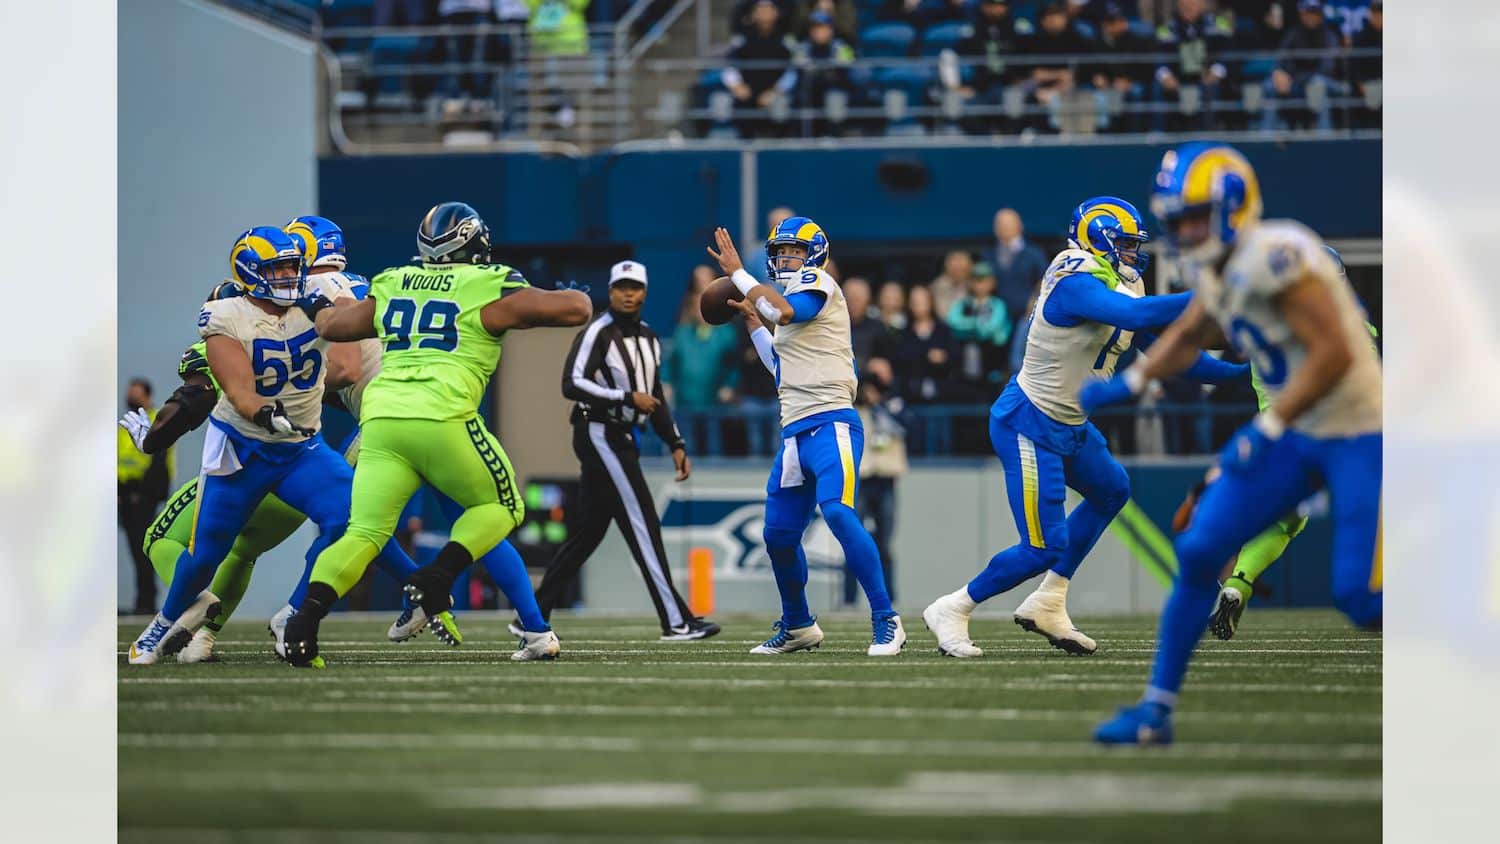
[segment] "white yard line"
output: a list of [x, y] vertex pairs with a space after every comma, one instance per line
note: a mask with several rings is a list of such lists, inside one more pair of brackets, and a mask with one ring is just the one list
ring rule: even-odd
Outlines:
[[1200, 760], [1228, 760], [1239, 759], [1317, 761], [1379, 760], [1382, 752], [1380, 743], [1298, 744], [1192, 742], [1166, 748], [1102, 747], [1085, 743], [1027, 741], [767, 738], [746, 738], [675, 736], [652, 738], [574, 735], [562, 736], [480, 733], [408, 733], [330, 734], [326, 733], [259, 735], [212, 733], [164, 734], [120, 732], [117, 745], [124, 749], [229, 750], [272, 750], [294, 749], [453, 752], [524, 750], [579, 752], [669, 753], [700, 752], [785, 755], [914, 756], [1102, 759], [1165, 758]]
[[[449, 701], [442, 704], [442, 712], [457, 715], [528, 715], [577, 718], [733, 717], [738, 719], [781, 718], [782, 713], [749, 711], [726, 706], [628, 706], [608, 704], [539, 704]], [[316, 702], [267, 696], [252, 696], [227, 700], [119, 701], [119, 710], [179, 712], [272, 712], [341, 714], [355, 712], [399, 715], [432, 713], [431, 701], [414, 704], [377, 700], [368, 702], [346, 699]], [[833, 706], [800, 711], [799, 719], [853, 719], [886, 720], [929, 719], [963, 721], [1093, 722], [1101, 716], [1098, 710], [1069, 710], [998, 708], [950, 708]], [[1297, 711], [1258, 711], [1253, 713], [1191, 712], [1177, 714], [1177, 721], [1233, 724], [1380, 725], [1380, 714], [1316, 713]]]

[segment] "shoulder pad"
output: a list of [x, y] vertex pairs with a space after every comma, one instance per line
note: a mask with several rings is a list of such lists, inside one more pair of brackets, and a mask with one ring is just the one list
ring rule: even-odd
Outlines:
[[232, 298], [240, 297], [244, 295], [244, 291], [242, 287], [238, 282], [226, 279], [215, 286], [215, 287], [206, 301], [215, 301]]

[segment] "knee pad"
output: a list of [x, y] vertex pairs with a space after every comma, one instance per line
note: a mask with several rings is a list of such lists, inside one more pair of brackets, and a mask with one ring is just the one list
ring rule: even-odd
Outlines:
[[803, 531], [788, 528], [767, 526], [763, 530], [762, 537], [767, 549], [780, 548], [796, 548], [800, 543]]
[[1178, 536], [1174, 542], [1174, 549], [1178, 562], [1180, 579], [1191, 584], [1202, 586], [1216, 584], [1218, 573], [1232, 552], [1225, 553], [1217, 546], [1221, 544], [1208, 535], [1206, 531], [1191, 528]]

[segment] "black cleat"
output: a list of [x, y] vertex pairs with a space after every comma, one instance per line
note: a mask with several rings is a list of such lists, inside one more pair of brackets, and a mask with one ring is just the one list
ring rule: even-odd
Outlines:
[[285, 658], [292, 666], [304, 668], [310, 667], [323, 668], [323, 661], [319, 654], [317, 641], [319, 621], [306, 614], [297, 612], [291, 616], [286, 625], [284, 642]]
[[[434, 618], [440, 613], [450, 610], [453, 604], [451, 593], [455, 577], [435, 566], [430, 565], [419, 568], [408, 575], [402, 590], [411, 601], [421, 606], [428, 618]], [[434, 628], [433, 633], [439, 632]]]
[[664, 630], [661, 635], [660, 640], [669, 642], [684, 641], [691, 641], [709, 638], [721, 632], [720, 626], [705, 619], [691, 618], [685, 624]]

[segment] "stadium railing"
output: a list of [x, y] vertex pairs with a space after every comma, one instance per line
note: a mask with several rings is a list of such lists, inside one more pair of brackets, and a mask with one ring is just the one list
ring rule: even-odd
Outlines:
[[[1253, 417], [1258, 409], [1249, 403], [1216, 403], [1206, 400], [1191, 402], [1158, 402], [1104, 409], [1093, 415], [1094, 422], [1110, 437], [1121, 454], [1205, 455], [1214, 453], [1231, 430]], [[772, 457], [780, 445], [778, 415], [773, 402], [770, 406], [733, 404], [704, 408], [675, 408], [676, 419], [694, 457], [750, 456]], [[907, 404], [895, 416], [905, 430], [905, 444], [911, 457], [989, 456], [988, 423], [989, 404]], [[659, 440], [648, 432], [638, 438], [644, 455], [661, 455], [667, 453]]]

